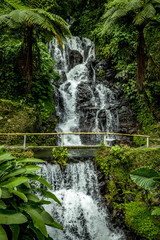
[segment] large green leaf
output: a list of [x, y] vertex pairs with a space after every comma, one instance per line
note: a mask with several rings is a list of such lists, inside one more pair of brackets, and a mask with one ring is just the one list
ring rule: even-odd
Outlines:
[[6, 233], [3, 227], [0, 225], [0, 240], [8, 240], [8, 238]]
[[20, 198], [26, 202], [28, 201], [28, 200], [25, 194], [16, 190], [11, 190], [11, 194], [12, 193]]
[[26, 174], [31, 173], [35, 171], [39, 170], [42, 168], [40, 166], [32, 165], [25, 167], [26, 171]]
[[2, 193], [2, 189], [0, 187], [0, 198], [1, 200]]
[[19, 234], [20, 232], [20, 228], [18, 224], [14, 224], [9, 226], [12, 232], [12, 240], [18, 240]]
[[24, 159], [22, 159], [16, 160], [20, 163], [44, 163], [44, 161], [40, 159], [32, 158], [28, 158]]
[[31, 193], [30, 193], [26, 195], [28, 196], [27, 197], [29, 201], [38, 202], [39, 200], [39, 198], [35, 195]]
[[12, 178], [7, 181], [0, 184], [0, 186], [4, 186], [9, 188], [13, 188], [16, 187], [21, 184], [28, 181], [28, 178], [26, 177], [15, 177], [13, 178]]
[[33, 175], [34, 174], [29, 174], [27, 175], [29, 179], [30, 178], [31, 180], [35, 180], [38, 181], [50, 189], [52, 189], [51, 185], [43, 178], [35, 174]]
[[3, 145], [1, 146], [0, 147], [0, 155], [4, 150], [4, 145]]
[[11, 198], [12, 196], [12, 195], [8, 189], [4, 187], [1, 188], [2, 192], [1, 198]]
[[41, 216], [42, 216], [44, 221], [46, 225], [51, 226], [58, 229], [63, 230], [63, 228], [58, 222], [54, 221], [54, 220], [50, 214], [44, 210], [41, 214]]
[[8, 224], [6, 225], [15, 224], [22, 224], [26, 222], [27, 222], [27, 218], [21, 213], [15, 212], [17, 211], [8, 210], [4, 210], [0, 209], [0, 224]]
[[20, 168], [15, 170], [14, 170], [10, 173], [4, 176], [3, 179], [4, 180], [8, 178], [16, 176], [24, 173], [26, 170], [25, 168]]
[[42, 192], [43, 196], [46, 198], [51, 198], [52, 199], [59, 204], [62, 205], [61, 203], [56, 196], [52, 193], [44, 189], [39, 189], [38, 191]]
[[0, 209], [6, 209], [7, 207], [5, 203], [1, 200], [0, 201]]
[[0, 163], [2, 163], [6, 161], [14, 159], [14, 157], [9, 153], [4, 153], [0, 154]]
[[12, 162], [6, 161], [8, 162], [3, 163], [0, 165], [0, 169], [1, 171], [5, 171], [8, 170], [8, 169], [13, 167]]
[[45, 240], [46, 239], [42, 233], [36, 228], [31, 224], [29, 224], [30, 229], [32, 229], [32, 232], [33, 230], [36, 235], [38, 240]]
[[43, 218], [39, 212], [35, 209], [31, 208], [33, 207], [28, 206], [24, 206], [23, 208], [25, 212], [26, 210], [27, 214], [29, 214], [32, 219], [33, 223], [33, 225], [38, 229], [39, 229], [42, 234], [46, 237], [48, 237], [48, 236], [45, 224]]
[[159, 177], [159, 174], [155, 171], [153, 171], [155, 170], [148, 167], [141, 167], [143, 168], [139, 168], [133, 171], [130, 175], [131, 179], [139, 186], [147, 190], [152, 190], [156, 188], [158, 184], [154, 179], [155, 178]]

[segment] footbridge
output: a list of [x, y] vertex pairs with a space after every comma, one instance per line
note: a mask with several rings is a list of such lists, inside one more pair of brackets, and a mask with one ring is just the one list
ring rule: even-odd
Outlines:
[[146, 140], [146, 146], [148, 149], [149, 145], [149, 140], [150, 136], [148, 135], [130, 134], [117, 133], [99, 132], [79, 132], [59, 133], [55, 132], [53, 133], [0, 133], [0, 136], [7, 136], [5, 137], [14, 136], [23, 136], [23, 141], [21, 146], [16, 146], [10, 145], [12, 146], [6, 146], [6, 148], [17, 148], [28, 149], [41, 148], [45, 149], [50, 148], [57, 147], [59, 146], [36, 146], [28, 145], [27, 142], [27, 136], [60, 136], [61, 140], [61, 144], [60, 146], [67, 148], [97, 148], [101, 146], [99, 145], [81, 145], [77, 146], [73, 145], [74, 146], [68, 146], [64, 145], [64, 136], [67, 135], [103, 135], [103, 139], [104, 145], [107, 145], [107, 136], [112, 135], [112, 136], [116, 136], [137, 137], [145, 138]]

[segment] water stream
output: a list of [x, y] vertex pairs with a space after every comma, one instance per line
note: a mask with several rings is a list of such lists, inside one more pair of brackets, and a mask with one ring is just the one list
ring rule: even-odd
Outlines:
[[63, 172], [58, 165], [52, 165], [48, 164], [42, 167], [42, 174], [53, 187], [52, 192], [58, 197], [62, 204], [62, 206], [60, 206], [56, 203], [51, 204], [46, 206], [46, 210], [51, 213], [55, 220], [63, 225], [64, 231], [57, 230], [50, 227], [48, 227], [48, 231], [51, 237], [57, 240], [125, 240], [125, 236], [122, 233], [115, 230], [109, 220], [108, 214], [104, 203], [100, 195], [96, 172], [92, 161], [88, 159], [88, 161], [76, 163], [72, 163], [67, 165]]
[[[68, 40], [63, 50], [59, 48], [55, 40], [49, 43], [49, 48], [51, 56], [56, 60], [56, 64], [57, 70], [61, 76], [61, 83], [56, 85], [55, 90], [55, 99], [56, 111], [59, 121], [56, 130], [58, 132], [112, 132], [118, 131], [119, 122], [117, 113], [112, 111], [112, 107], [116, 102], [116, 97], [112, 90], [107, 87], [102, 83], [97, 83], [93, 63], [95, 59], [95, 48], [93, 43], [89, 39], [83, 38], [75, 37]], [[123, 233], [114, 228], [110, 222], [108, 213], [104, 201], [101, 196], [94, 164], [90, 159], [89, 161], [68, 164], [62, 172], [58, 165], [45, 164], [42, 168], [41, 173], [45, 178], [53, 187], [52, 192], [58, 197], [62, 204], [61, 206], [54, 202], [46, 206], [46, 210], [52, 215], [54, 219], [63, 225], [64, 231], [58, 230], [48, 227], [49, 234], [56, 240], [124, 240], [126, 239]], [[97, 137], [91, 139], [87, 137], [83, 138], [77, 135], [65, 136], [64, 145], [81, 145], [89, 143], [91, 144], [100, 143], [101, 138]], [[107, 143], [109, 144], [114, 138], [108, 136]]]
[[[59, 120], [59, 123], [56, 128], [57, 133], [58, 132], [117, 132], [119, 125], [118, 114], [114, 111], [112, 111], [112, 106], [114, 106], [117, 100], [117, 98], [114, 92], [102, 83], [97, 83], [96, 81], [94, 65], [95, 57], [95, 47], [93, 42], [86, 38], [73, 37], [72, 39], [68, 39], [63, 49], [59, 48], [55, 39], [49, 43], [49, 50], [51, 55], [56, 61], [56, 67], [57, 71], [61, 76], [61, 82], [55, 91], [56, 113]], [[102, 139], [98, 136], [93, 138], [81, 137], [77, 135], [67, 135], [64, 140], [64, 145], [78, 145], [91, 144], [89, 145], [99, 144]], [[116, 138], [112, 135], [108, 135], [107, 144]]]

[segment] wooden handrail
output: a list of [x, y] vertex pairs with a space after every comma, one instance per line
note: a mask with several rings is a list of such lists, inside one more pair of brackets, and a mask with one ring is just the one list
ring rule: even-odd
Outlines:
[[20, 136], [29, 135], [27, 136], [34, 135], [113, 135], [128, 136], [134, 136], [147, 138], [151, 137], [149, 135], [145, 135], [131, 134], [116, 133], [100, 132], [79, 132], [69, 133], [71, 132], [67, 133], [57, 133], [53, 132], [55, 133], [0, 133], [0, 135], [7, 136], [13, 136], [15, 135]]
[[142, 137], [147, 138], [147, 149], [149, 146], [149, 140], [150, 136], [148, 135], [129, 134], [117, 133], [100, 132], [78, 132], [70, 133], [72, 132], [68, 133], [59, 133], [53, 132], [55, 133], [0, 133], [1, 137], [2, 135], [5, 136], [24, 136], [23, 147], [25, 150], [26, 146], [26, 136], [31, 136], [35, 135], [33, 136], [39, 135], [43, 136], [48, 135], [61, 135], [61, 146], [65, 145], [64, 144], [64, 135], [104, 135], [104, 143], [106, 146], [106, 136], [109, 135], [127, 136], [132, 137]]

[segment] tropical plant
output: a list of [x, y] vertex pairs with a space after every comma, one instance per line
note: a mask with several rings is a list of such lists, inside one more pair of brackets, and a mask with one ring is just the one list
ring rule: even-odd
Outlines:
[[55, 163], [60, 165], [60, 166], [62, 170], [63, 166], [67, 165], [67, 163], [68, 157], [69, 157], [67, 148], [64, 148], [59, 146], [59, 147], [54, 148], [53, 147], [52, 152], [54, 159], [54, 161]]
[[[159, 186], [160, 188], [160, 174], [153, 169], [148, 167], [142, 167], [137, 169], [132, 172], [131, 172], [130, 176], [133, 181], [139, 186], [145, 189], [146, 190], [152, 190], [150, 191], [156, 190]], [[152, 210], [152, 215], [160, 215], [160, 207], [154, 207], [153, 212]]]
[[137, 0], [126, 1], [120, 0], [114, 0], [107, 4], [106, 5], [106, 10], [103, 16], [104, 24], [103, 22], [102, 31], [102, 35], [104, 35], [113, 28], [114, 25], [118, 24], [122, 25], [123, 24], [127, 21], [131, 25], [129, 26], [134, 25], [136, 28], [138, 32], [137, 58], [137, 80], [136, 78], [137, 85], [139, 89], [142, 89], [146, 71], [147, 61], [146, 50], [145, 46], [144, 29], [145, 31], [147, 25], [152, 21], [156, 21], [155, 17], [157, 13], [158, 9], [160, 9], [160, 0], [145, 0], [141, 1]]
[[134, 157], [133, 153], [131, 152], [132, 148], [126, 145], [116, 145], [112, 147], [110, 151], [110, 156], [109, 156], [111, 163], [111, 165], [115, 166], [116, 165], [121, 165], [125, 166], [126, 165], [131, 166], [133, 161]]
[[154, 169], [147, 167], [143, 167], [139, 168], [133, 171], [130, 175], [131, 179], [138, 185], [143, 188], [147, 190], [153, 190], [157, 188], [160, 183], [160, 177], [159, 173], [154, 170]]
[[3, 0], [7, 4], [2, 7], [4, 7], [0, 12], [0, 28], [7, 27], [11, 29], [17, 29], [22, 32], [23, 29], [24, 33], [24, 38], [19, 55], [18, 64], [19, 62], [19, 68], [25, 77], [27, 81], [26, 88], [26, 101], [28, 101], [28, 96], [31, 90], [31, 86], [33, 66], [33, 46], [35, 41], [34, 39], [34, 35], [38, 36], [43, 34], [44, 32], [44, 36], [50, 37], [54, 35], [57, 39], [59, 44], [62, 46], [62, 40], [64, 40], [66, 36], [71, 36], [70, 32], [67, 26], [68, 24], [59, 16], [55, 14], [46, 11], [46, 10], [38, 8], [40, 0], [34, 1], [34, 5], [31, 1], [27, 4], [23, 4], [23, 2], [19, 0]]
[[[46, 180], [33, 172], [40, 169], [40, 167], [33, 164], [38, 163], [43, 163], [43, 160], [32, 158], [20, 158], [16, 160], [9, 152], [4, 152], [3, 145], [0, 148], [0, 239], [7, 240], [19, 240], [17, 239], [26, 240], [43, 240], [47, 239], [49, 240], [53, 239], [49, 237], [46, 229], [46, 225], [59, 229], [63, 229], [61, 225], [55, 221], [49, 213], [45, 211], [43, 205], [52, 203], [46, 200], [41, 199], [33, 192], [38, 192], [42, 194], [43, 197], [52, 199], [56, 202], [61, 205], [60, 201], [56, 197], [54, 194], [46, 190], [46, 188], [52, 189], [50, 185]], [[37, 180], [40, 184], [45, 186], [45, 188], [36, 187], [33, 183]]]

